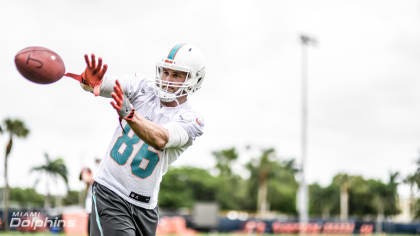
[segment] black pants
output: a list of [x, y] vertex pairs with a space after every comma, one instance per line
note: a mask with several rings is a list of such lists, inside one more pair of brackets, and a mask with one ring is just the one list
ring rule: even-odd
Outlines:
[[155, 236], [158, 222], [158, 207], [150, 210], [139, 207], [128, 202], [104, 186], [94, 182], [92, 189], [92, 199], [93, 197], [92, 211], [90, 221], [90, 236]]

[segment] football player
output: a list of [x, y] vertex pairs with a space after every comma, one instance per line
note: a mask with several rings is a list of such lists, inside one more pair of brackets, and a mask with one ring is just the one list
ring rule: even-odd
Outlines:
[[91, 221], [90, 235], [100, 236], [117, 235], [155, 235], [158, 222], [158, 209], [157, 205], [159, 188], [162, 177], [168, 170], [168, 166], [176, 160], [191, 145], [195, 139], [203, 134], [204, 123], [201, 117], [188, 103], [188, 98], [201, 87], [205, 74], [205, 68], [202, 54], [198, 48], [188, 44], [178, 44], [170, 50], [167, 56], [156, 65], [156, 77], [153, 82], [134, 75], [124, 78], [104, 76], [108, 65], [103, 65], [100, 57], [97, 62], [93, 54], [89, 57], [85, 54], [85, 59], [87, 66], [84, 72], [79, 76], [69, 75], [81, 81], [84, 89], [92, 92], [96, 95], [112, 98], [111, 104], [120, 117], [120, 124], [116, 129], [105, 156], [94, 179], [92, 197], [93, 201]]
[[93, 176], [92, 170], [90, 168], [86, 167], [82, 169], [79, 175], [79, 180], [84, 182], [86, 185], [85, 194], [86, 192], [85, 205], [85, 209], [88, 214], [88, 223], [87, 227], [88, 234], [90, 231], [90, 220], [92, 205], [92, 185], [94, 181]]

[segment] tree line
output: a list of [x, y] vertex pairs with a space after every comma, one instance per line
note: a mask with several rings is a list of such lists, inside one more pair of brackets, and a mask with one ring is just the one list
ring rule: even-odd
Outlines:
[[[275, 212], [291, 216], [297, 216], [296, 197], [299, 185], [298, 180], [299, 170], [296, 166], [295, 159], [280, 158], [273, 149], [267, 149], [261, 150], [260, 155], [251, 159], [244, 166], [249, 173], [249, 177], [242, 177], [230, 169], [238, 159], [238, 153], [234, 147], [213, 152], [216, 162], [215, 168], [218, 174], [211, 174], [211, 170], [192, 167], [182, 167], [169, 169], [162, 182], [159, 202], [161, 207], [168, 208], [191, 208], [196, 201], [212, 201], [217, 202], [222, 210], [237, 210], [261, 213], [267, 211]], [[399, 184], [404, 183], [405, 179], [401, 179], [399, 173], [390, 173], [387, 183], [377, 179], [366, 179], [361, 176], [339, 173], [335, 175], [328, 186], [322, 186], [316, 182], [309, 185], [309, 213], [311, 217], [322, 218], [338, 218], [346, 221], [350, 216], [354, 218], [369, 216], [375, 217], [380, 216], [392, 216], [400, 213], [397, 188]], [[417, 178], [420, 182], [420, 173]]]

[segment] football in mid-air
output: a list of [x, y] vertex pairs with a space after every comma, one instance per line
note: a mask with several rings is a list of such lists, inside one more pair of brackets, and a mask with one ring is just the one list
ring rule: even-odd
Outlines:
[[18, 52], [15, 57], [15, 62], [17, 69], [23, 77], [33, 82], [41, 84], [49, 84], [55, 82], [61, 78], [62, 78], [65, 72], [65, 66], [63, 61], [59, 55], [53, 51], [49, 49], [42, 47], [27, 47]]

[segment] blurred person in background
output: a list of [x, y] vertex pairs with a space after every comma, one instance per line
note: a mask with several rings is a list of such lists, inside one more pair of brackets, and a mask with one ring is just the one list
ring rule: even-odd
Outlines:
[[88, 214], [88, 232], [90, 235], [90, 221], [92, 206], [92, 185], [94, 181], [92, 170], [89, 168], [83, 168], [80, 173], [79, 178], [79, 180], [83, 181], [86, 185], [85, 192], [85, 210]]

